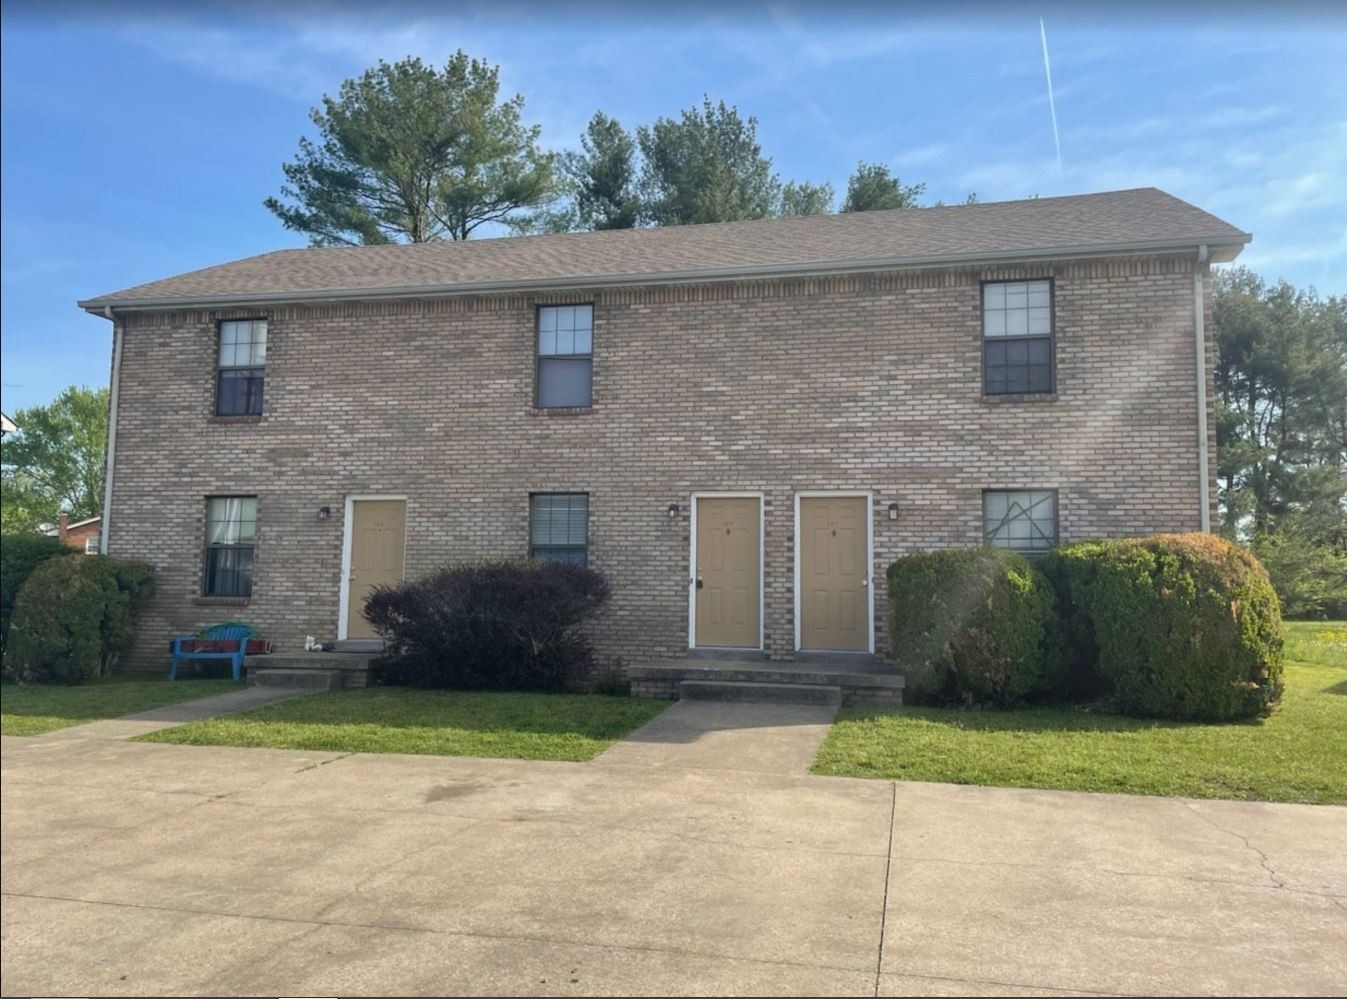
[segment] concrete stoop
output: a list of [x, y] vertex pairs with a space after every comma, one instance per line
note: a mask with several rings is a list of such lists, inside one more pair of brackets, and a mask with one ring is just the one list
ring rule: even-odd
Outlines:
[[747, 659], [718, 661], [694, 657], [653, 661], [627, 667], [633, 696], [650, 698], [860, 706], [901, 706], [904, 677], [886, 664], [867, 660], [844, 665], [836, 662], [785, 662]]
[[679, 683], [679, 699], [760, 703], [780, 703], [840, 706], [842, 699], [841, 687], [808, 684], [706, 680], [684, 680]]
[[329, 691], [341, 689], [343, 685], [343, 671], [332, 669], [282, 669], [272, 669], [250, 670], [247, 679], [248, 687], [272, 687], [321, 691]]
[[346, 652], [294, 652], [247, 656], [245, 660], [248, 686], [269, 686], [329, 690], [364, 687], [368, 685], [368, 672], [375, 655]]

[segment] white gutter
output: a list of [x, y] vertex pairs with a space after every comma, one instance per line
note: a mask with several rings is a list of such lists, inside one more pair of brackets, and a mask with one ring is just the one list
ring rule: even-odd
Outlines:
[[103, 313], [113, 324], [112, 368], [111, 377], [108, 431], [105, 458], [105, 481], [99, 544], [100, 554], [108, 555], [110, 519], [115, 461], [121, 356], [125, 326], [117, 321], [110, 306], [106, 306]]
[[1208, 534], [1211, 530], [1210, 501], [1209, 458], [1207, 407], [1205, 320], [1204, 283], [1203, 270], [1208, 258], [1208, 245], [1202, 244], [1198, 249], [1194, 274], [1194, 289], [1197, 415], [1198, 422], [1199, 486], [1201, 531]]
[[[109, 307], [147, 311], [292, 303], [356, 301], [380, 298], [423, 298], [510, 292], [628, 287], [792, 277], [813, 277], [901, 269], [939, 268], [959, 265], [1010, 264], [1052, 258], [1091, 258], [1150, 253], [1191, 251], [1196, 242], [1192, 237], [1113, 244], [1094, 244], [1027, 249], [776, 264], [746, 265], [667, 271], [590, 275], [572, 275], [420, 285], [403, 285], [269, 292], [228, 293], [152, 298], [97, 298], [76, 302], [81, 309], [101, 311]], [[1237, 250], [1252, 238], [1247, 234], [1211, 245]]]

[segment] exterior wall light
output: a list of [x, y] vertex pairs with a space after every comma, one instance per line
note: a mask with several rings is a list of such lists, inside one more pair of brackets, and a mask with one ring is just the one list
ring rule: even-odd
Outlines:
[[679, 503], [670, 503], [667, 509], [668, 518], [672, 521], [678, 518], [680, 511]]
[[317, 520], [324, 521], [329, 519], [331, 514], [331, 508], [328, 506], [323, 506], [318, 509], [317, 516]]
[[895, 502], [891, 502], [888, 506], [888, 519], [893, 520], [898, 520], [898, 504]]

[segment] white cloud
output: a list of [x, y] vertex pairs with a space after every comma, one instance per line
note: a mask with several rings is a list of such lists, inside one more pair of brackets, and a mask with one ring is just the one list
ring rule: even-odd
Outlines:
[[134, 24], [118, 30], [121, 40], [147, 48], [162, 58], [209, 77], [259, 87], [285, 97], [309, 100], [332, 86], [331, 75], [323, 72], [296, 42], [247, 31], [160, 24]]
[[1271, 216], [1283, 216], [1330, 207], [1347, 206], [1347, 192], [1344, 188], [1342, 174], [1334, 177], [1325, 172], [1308, 172], [1287, 180], [1278, 180], [1273, 190], [1268, 192], [1273, 196], [1264, 209]]
[[1238, 263], [1275, 279], [1296, 265], [1318, 264], [1316, 282], [1329, 293], [1340, 292], [1343, 284], [1338, 268], [1338, 262], [1347, 255], [1347, 227], [1344, 227], [1337, 238], [1308, 243], [1272, 243], [1263, 247], [1257, 239], [1239, 258]]
[[909, 168], [922, 166], [934, 163], [948, 158], [953, 150], [949, 143], [935, 142], [902, 151], [891, 158], [892, 164], [898, 167]]

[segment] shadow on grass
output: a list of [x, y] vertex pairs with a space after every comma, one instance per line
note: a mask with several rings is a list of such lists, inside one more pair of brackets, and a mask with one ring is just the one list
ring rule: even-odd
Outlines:
[[184, 701], [244, 688], [228, 680], [194, 680], [172, 683], [156, 674], [118, 674], [111, 677], [78, 685], [17, 684], [9, 680], [0, 685], [0, 710], [6, 715], [18, 717], [53, 717], [80, 720], [99, 720], [166, 706]]
[[907, 706], [897, 709], [848, 709], [842, 713], [845, 720], [859, 722], [898, 717], [963, 731], [1027, 733], [1054, 732], [1135, 732], [1159, 730], [1201, 729], [1208, 730], [1218, 727], [1258, 727], [1265, 719], [1217, 722], [1179, 721], [1139, 718], [1069, 707], [1028, 707], [1005, 709], [968, 710], [949, 708]]
[[667, 707], [667, 703], [604, 695], [526, 692], [428, 690], [400, 687], [377, 687], [336, 692], [292, 700], [230, 716], [221, 721], [254, 724], [295, 724], [336, 730], [368, 727], [393, 730], [444, 729], [484, 732], [513, 732], [543, 735], [573, 735], [607, 740], [627, 733]]

